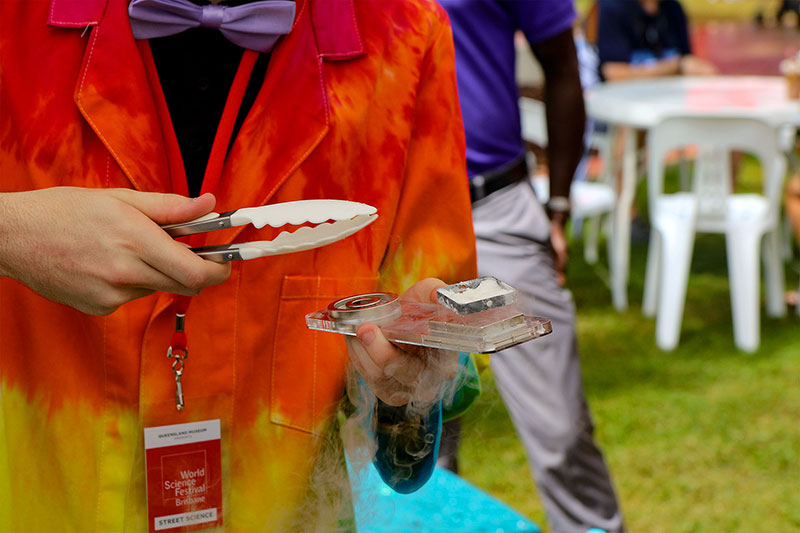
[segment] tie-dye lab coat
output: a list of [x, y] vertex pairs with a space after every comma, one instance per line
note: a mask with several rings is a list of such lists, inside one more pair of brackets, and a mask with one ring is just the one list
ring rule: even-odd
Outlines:
[[[311, 251], [234, 264], [230, 280], [195, 297], [186, 319], [190, 354], [184, 379], [187, 410], [179, 414], [174, 407], [175, 383], [165, 351], [175, 325], [170, 295], [158, 294], [126, 304], [108, 317], [87, 316], [42, 298], [12, 279], [0, 278], [0, 532], [102, 532], [147, 530], [142, 427], [218, 418], [223, 423], [224, 519], [228, 531], [292, 531], [287, 521], [308, 493], [308, 479], [335, 408], [342, 397], [347, 356], [342, 336], [307, 331], [303, 317], [339, 297], [372, 290], [401, 291], [418, 279], [433, 275], [450, 282], [475, 277], [474, 249], [450, 29], [445, 16], [432, 0], [298, 0], [296, 26], [274, 49], [265, 81], [227, 159], [218, 195], [218, 211], [309, 198], [347, 199], [375, 205], [381, 217], [373, 225], [344, 241]], [[170, 191], [170, 173], [153, 95], [127, 19], [126, 0], [2, 0], [0, 18], [0, 192], [68, 185], [99, 188], [123, 187], [146, 191]], [[260, 239], [252, 226], [209, 235], [208, 245]]]

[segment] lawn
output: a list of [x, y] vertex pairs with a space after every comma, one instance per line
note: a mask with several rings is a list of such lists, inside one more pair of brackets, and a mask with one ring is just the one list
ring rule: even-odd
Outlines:
[[[597, 435], [611, 469], [630, 532], [800, 532], [800, 317], [793, 314], [779, 320], [762, 315], [760, 349], [752, 355], [737, 351], [733, 342], [723, 237], [698, 235], [689, 285], [680, 343], [676, 350], [665, 354], [654, 344], [654, 320], [643, 317], [640, 311], [647, 243], [632, 244], [630, 295], [631, 309], [621, 314], [611, 308], [604, 257], [596, 267], [584, 263], [576, 242], [568, 275], [578, 308], [579, 332], [585, 387], [597, 428]], [[464, 417], [464, 438], [460, 456], [462, 476], [542, 525], [546, 522], [527, 465], [526, 458], [488, 371], [483, 377], [485, 391], [477, 403]], [[787, 286], [798, 287], [798, 260], [787, 266]], [[743, 172], [743, 183], [752, 178]]]

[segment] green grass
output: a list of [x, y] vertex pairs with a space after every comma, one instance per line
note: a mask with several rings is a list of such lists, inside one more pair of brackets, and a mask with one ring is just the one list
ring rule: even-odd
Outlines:
[[[800, 317], [793, 314], [778, 320], [762, 314], [760, 350], [753, 354], [741, 353], [733, 343], [724, 241], [719, 235], [699, 235], [696, 244], [679, 346], [672, 353], [661, 352], [654, 343], [654, 320], [643, 317], [640, 312], [647, 244], [632, 244], [629, 311], [619, 314], [611, 308], [604, 258], [594, 267], [583, 262], [577, 242], [573, 247], [568, 282], [577, 303], [581, 352], [585, 387], [597, 429], [596, 435], [611, 469], [629, 532], [800, 532]], [[461, 473], [465, 478], [544, 526], [545, 520], [522, 448], [488, 372], [483, 377], [485, 392], [464, 418], [464, 438], [460, 453]], [[787, 287], [798, 287], [797, 261], [787, 268]], [[747, 168], [742, 181], [753, 179]]]

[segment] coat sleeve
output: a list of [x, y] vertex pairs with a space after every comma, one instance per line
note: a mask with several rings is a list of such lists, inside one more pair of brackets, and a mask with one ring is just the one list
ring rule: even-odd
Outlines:
[[[422, 62], [402, 191], [388, 249], [381, 266], [379, 289], [400, 294], [416, 281], [429, 277], [438, 277], [449, 284], [477, 277], [475, 241], [472, 223], [465, 155], [465, 141], [456, 84], [454, 49], [450, 27], [442, 11], [440, 17], [433, 26], [428, 49]], [[440, 402], [426, 414], [409, 417], [403, 408], [395, 408], [377, 402], [375, 416], [375, 438], [378, 444], [378, 450], [374, 463], [383, 480], [398, 492], [407, 493], [417, 490], [430, 478], [435, 465], [441, 431], [442, 407]]]
[[429, 277], [437, 277], [448, 283], [476, 278], [476, 254], [466, 167], [465, 142], [456, 84], [454, 49], [450, 27], [443, 13], [437, 25], [433, 28], [427, 52], [422, 61], [402, 188], [389, 243], [380, 268], [379, 290], [400, 293], [417, 281]]

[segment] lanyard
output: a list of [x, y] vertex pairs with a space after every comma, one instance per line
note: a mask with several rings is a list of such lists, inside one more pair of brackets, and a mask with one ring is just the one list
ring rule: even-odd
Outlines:
[[[258, 53], [251, 50], [245, 50], [231, 86], [215, 136], [203, 179], [201, 193], [216, 192], [220, 184], [226, 154], [236, 120]], [[160, 85], [157, 69], [148, 42], [142, 39], [138, 44], [152, 89], [166, 149], [173, 192], [188, 196], [188, 185], [180, 150], [164, 95]], [[186, 316], [191, 300], [190, 296], [175, 295], [172, 306], [176, 315], [176, 325], [166, 356], [173, 360], [172, 367], [176, 384], [176, 407], [180, 412], [185, 406], [182, 382], [182, 378], [188, 353], [188, 344], [185, 329]], [[205, 234], [196, 234], [189, 237], [191, 246], [202, 246], [205, 240]]]

